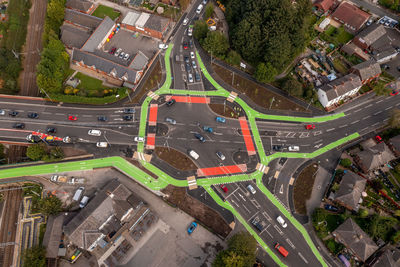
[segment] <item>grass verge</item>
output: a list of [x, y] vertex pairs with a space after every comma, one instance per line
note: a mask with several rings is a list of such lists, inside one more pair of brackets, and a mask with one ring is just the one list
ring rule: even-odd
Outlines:
[[302, 171], [299, 175], [295, 182], [294, 187], [293, 199], [296, 212], [299, 214], [307, 215], [306, 202], [310, 197], [311, 195], [316, 173], [318, 169], [318, 165], [316, 163], [312, 163], [304, 169]]
[[116, 11], [112, 8], [107, 6], [101, 5], [100, 4], [92, 14], [94, 16], [99, 18], [103, 18], [106, 16], [110, 17], [113, 21], [114, 20], [120, 16], [120, 12]]
[[161, 69], [161, 65], [159, 61], [158, 60], [152, 64], [156, 64], [153, 69], [148, 78], [145, 82], [143, 86], [140, 90], [140, 91], [135, 94], [130, 103], [139, 103], [139, 102], [145, 94], [147, 94], [150, 90], [155, 89], [159, 84], [161, 87], [161, 80], [162, 76]]

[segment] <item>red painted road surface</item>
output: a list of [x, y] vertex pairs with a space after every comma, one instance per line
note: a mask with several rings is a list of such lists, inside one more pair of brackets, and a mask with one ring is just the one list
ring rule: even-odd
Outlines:
[[155, 126], [157, 122], [157, 117], [158, 105], [156, 104], [151, 104], [150, 106], [149, 121], [149, 125], [151, 126]]
[[245, 142], [246, 148], [248, 152], [249, 155], [253, 155], [257, 153], [256, 152], [252, 138], [251, 133], [248, 126], [247, 121], [245, 117], [240, 117], [239, 120], [242, 132], [243, 137]]
[[172, 96], [171, 98], [176, 100], [176, 102], [191, 103], [199, 103], [206, 104], [210, 103], [210, 98], [208, 97], [200, 97], [182, 96]]
[[232, 174], [246, 172], [247, 170], [247, 165], [245, 164], [239, 164], [241, 165], [237, 165], [225, 166], [215, 167], [199, 169], [197, 171], [197, 175], [200, 176], [209, 176]]
[[147, 143], [146, 148], [149, 149], [154, 149], [155, 147], [155, 134], [153, 133], [149, 133], [147, 137]]

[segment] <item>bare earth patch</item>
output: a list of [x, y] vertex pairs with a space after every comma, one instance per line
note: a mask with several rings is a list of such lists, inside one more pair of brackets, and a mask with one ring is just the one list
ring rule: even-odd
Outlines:
[[158, 176], [148, 170], [144, 167], [136, 160], [130, 159], [125, 159], [128, 161], [132, 164], [152, 177], [156, 179], [158, 178]]
[[219, 104], [213, 103], [214, 104], [209, 104], [210, 109], [217, 114], [225, 117], [236, 118], [236, 120], [239, 116], [239, 113], [234, 110], [234, 109], [227, 105], [224, 106], [223, 104]]
[[154, 151], [157, 156], [158, 157], [162, 160], [168, 163], [175, 168], [179, 170], [194, 170], [198, 168], [196, 166], [189, 157], [177, 150], [171, 148], [163, 147], [156, 147]]
[[168, 202], [172, 204], [193, 217], [197, 220], [203, 225], [209, 228], [214, 232], [224, 237], [226, 237], [230, 232], [232, 230], [222, 217], [217, 212], [201, 202], [194, 198], [188, 195], [185, 188], [180, 188], [169, 185], [161, 191], [169, 196], [164, 199]]
[[316, 173], [318, 169], [318, 165], [316, 163], [312, 163], [302, 170], [295, 182], [294, 187], [293, 197], [295, 209], [296, 213], [304, 215], [308, 214], [307, 213], [306, 206], [306, 202], [311, 196], [312, 191]]
[[[272, 99], [274, 99], [271, 109], [285, 110], [300, 111], [307, 111], [302, 107], [284, 97], [281, 96], [253, 82], [238, 75], [234, 75], [233, 80], [233, 87], [243, 93], [258, 105], [264, 108], [269, 108], [271, 104]], [[228, 84], [232, 85], [232, 72], [218, 65], [212, 64], [213, 69], [222, 80]]]

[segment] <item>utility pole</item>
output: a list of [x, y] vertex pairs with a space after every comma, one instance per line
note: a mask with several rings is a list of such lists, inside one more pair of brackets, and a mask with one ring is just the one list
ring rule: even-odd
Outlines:
[[40, 88], [40, 90], [42, 90], [49, 99], [53, 102], [54, 102], [43, 88]]
[[128, 89], [126, 89], [126, 92], [128, 96], [130, 102], [132, 102], [132, 100], [130, 96], [130, 92], [129, 94]]
[[307, 111], [313, 99], [311, 99], [306, 109]]
[[111, 145], [109, 141], [106, 136], [106, 131], [104, 131], [104, 136], [106, 140], [110, 147], [111, 147]]
[[275, 100], [274, 96], [271, 101], [271, 103], [269, 109], [271, 109], [272, 105]]
[[234, 83], [234, 72], [232, 70], [232, 87]]

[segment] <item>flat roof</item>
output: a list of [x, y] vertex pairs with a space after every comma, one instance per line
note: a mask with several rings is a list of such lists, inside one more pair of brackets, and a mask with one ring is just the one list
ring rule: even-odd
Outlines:
[[144, 28], [145, 25], [147, 21], [150, 17], [150, 14], [146, 13], [143, 12], [138, 19], [135, 24], [136, 27]]
[[139, 12], [131, 11], [132, 12], [128, 12], [128, 13], [124, 18], [122, 21], [122, 24], [131, 25], [131, 26], [135, 26], [136, 21], [137, 21], [141, 14]]

